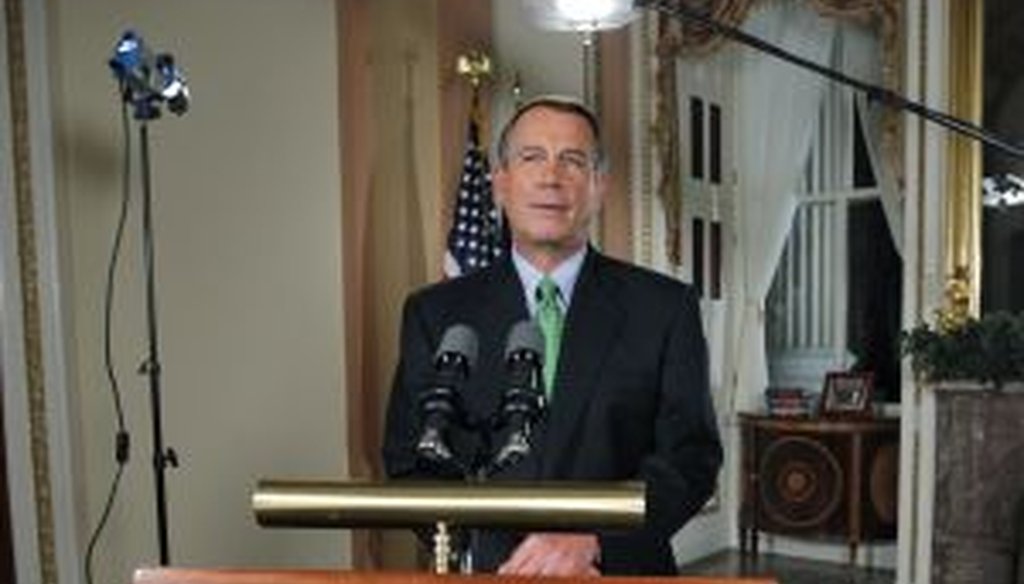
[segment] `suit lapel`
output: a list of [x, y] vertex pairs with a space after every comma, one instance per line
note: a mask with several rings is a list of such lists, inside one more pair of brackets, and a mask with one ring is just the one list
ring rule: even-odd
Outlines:
[[489, 274], [484, 286], [477, 292], [481, 298], [475, 299], [480, 309], [474, 320], [480, 332], [481, 356], [487, 359], [481, 366], [481, 371], [486, 373], [480, 376], [487, 378], [488, 393], [500, 394], [504, 368], [504, 354], [507, 334], [515, 323], [529, 317], [522, 286], [517, 273], [511, 261], [506, 261]]
[[475, 311], [470, 323], [478, 330], [480, 358], [477, 370], [472, 377], [474, 386], [468, 393], [471, 406], [481, 420], [493, 414], [499, 406], [504, 388], [504, 354], [507, 335], [513, 324], [529, 317], [520, 280], [511, 261], [506, 261], [491, 270], [479, 286], [473, 289], [467, 302]]
[[[511, 260], [507, 260], [495, 269], [484, 293], [484, 320], [499, 324], [494, 330], [502, 331], [498, 334], [505, 334], [511, 325], [519, 320], [530, 318], [528, 312], [521, 283], [519, 277]], [[504, 343], [503, 337], [499, 342]]]
[[555, 393], [549, 408], [549, 416], [544, 439], [542, 477], [552, 478], [561, 467], [560, 462], [575, 447], [572, 437], [586, 410], [598, 383], [600, 369], [619, 332], [625, 312], [618, 299], [615, 281], [604, 273], [605, 259], [591, 248], [581, 271], [567, 316], [555, 384]]

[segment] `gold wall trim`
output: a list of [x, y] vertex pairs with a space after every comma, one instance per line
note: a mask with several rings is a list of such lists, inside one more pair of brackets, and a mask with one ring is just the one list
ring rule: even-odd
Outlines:
[[22, 312], [30, 442], [40, 572], [38, 581], [44, 584], [57, 584], [57, 572], [51, 479], [49, 469], [49, 450], [42, 345], [42, 324], [39, 291], [39, 277], [30, 150], [29, 105], [25, 43], [24, 15], [21, 0], [5, 0], [8, 61], [8, 82], [11, 112], [12, 161], [15, 192], [18, 264], [22, 296]]
[[[926, 210], [926, 202], [927, 192], [924, 179], [926, 170], [924, 147], [926, 139], [925, 119], [916, 115], [912, 122], [916, 132], [916, 141], [919, 150], [916, 156], [917, 193], [916, 202], [917, 222], [923, 226]], [[918, 82], [917, 91], [918, 98], [923, 100], [927, 90], [928, 60], [928, 48], [927, 37], [929, 14], [927, 2], [921, 2], [919, 7], [917, 55]], [[916, 262], [914, 298], [917, 319], [922, 318], [922, 309], [925, 299], [925, 261], [925, 238], [919, 234], [916, 238]]]
[[[916, 115], [912, 125], [918, 147], [916, 155], [916, 221], [923, 226], [927, 210], [927, 190], [925, 185], [926, 157], [924, 152], [926, 136], [926, 120]], [[922, 100], [927, 91], [928, 69], [928, 26], [931, 15], [928, 5], [928, 0], [921, 0], [916, 7], [918, 12], [917, 45], [917, 97]], [[911, 501], [910, 519], [905, 528], [909, 534], [910, 559], [907, 564], [909, 582], [916, 582], [918, 567], [917, 555], [921, 545], [920, 518], [922, 512], [915, 501]], [[915, 320], [921, 319], [925, 296], [925, 261], [925, 237], [919, 232], [915, 240], [916, 252], [913, 305], [916, 309]], [[911, 476], [908, 482], [912, 485], [920, 485], [922, 445], [921, 431], [911, 432], [909, 461], [913, 464], [905, 465]], [[913, 400], [909, 400], [905, 412], [913, 411], [920, 412], [922, 406], [923, 388], [921, 384], [913, 383]], [[914, 409], [909, 411], [911, 404]]]
[[[955, 318], [980, 313], [981, 234], [981, 145], [973, 139], [951, 132], [947, 149], [948, 154], [944, 226], [945, 244], [943, 264], [946, 281], [946, 308]], [[949, 114], [980, 125], [983, 105], [982, 71], [983, 67], [983, 28], [984, 0], [949, 0], [947, 15], [949, 38]]]
[[[653, 230], [654, 174], [661, 171], [659, 162], [654, 160], [652, 151], [658, 137], [658, 132], [650, 110], [650, 101], [644, 98], [640, 103], [640, 112], [646, 132], [640, 141], [641, 186], [639, 195], [640, 199], [640, 233], [638, 249], [641, 264], [653, 267]], [[642, 41], [643, 49], [640, 57], [642, 66], [641, 80], [644, 96], [654, 95], [656, 86], [652, 69], [652, 62], [655, 57], [655, 48], [657, 41], [657, 20], [644, 13], [642, 20]]]

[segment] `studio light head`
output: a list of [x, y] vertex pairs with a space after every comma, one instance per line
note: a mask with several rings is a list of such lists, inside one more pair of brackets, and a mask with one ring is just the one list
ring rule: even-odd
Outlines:
[[189, 89], [181, 72], [175, 65], [173, 57], [169, 54], [161, 54], [156, 57], [157, 77], [159, 93], [167, 104], [169, 110], [179, 116], [187, 111], [190, 99]]
[[129, 84], [142, 82], [149, 78], [148, 63], [152, 60], [149, 52], [142, 39], [133, 31], [129, 30], [125, 32], [115, 46], [113, 57], [108, 62], [118, 80]]
[[129, 30], [124, 33], [115, 46], [114, 53], [109, 63], [115, 77], [121, 85], [123, 99], [135, 106], [135, 118], [140, 119], [152, 119], [159, 116], [161, 103], [166, 103], [169, 110], [176, 115], [182, 115], [187, 111], [190, 100], [190, 94], [185, 78], [175, 64], [174, 58], [168, 53], [154, 54], [136, 32]]

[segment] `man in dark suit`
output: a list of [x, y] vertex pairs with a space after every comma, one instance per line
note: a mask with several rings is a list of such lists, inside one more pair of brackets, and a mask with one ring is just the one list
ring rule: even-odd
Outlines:
[[[489, 269], [422, 289], [408, 298], [403, 315], [400, 356], [388, 409], [383, 453], [388, 476], [460, 478], [417, 457], [415, 447], [421, 429], [417, 399], [433, 378], [432, 357], [446, 328], [464, 322], [479, 333], [479, 361], [461, 396], [468, 419], [483, 420], [497, 409], [501, 399], [506, 334], [515, 322], [554, 313], [561, 340], [547, 346], [545, 367], [552, 375], [547, 413], [534, 435], [531, 454], [491, 479], [570, 480], [642, 480], [647, 484], [645, 527], [623, 533], [485, 533], [474, 550], [476, 567], [510, 575], [575, 575], [603, 573], [672, 574], [676, 571], [669, 540], [698, 511], [713, 492], [722, 456], [717, 426], [708, 387], [707, 354], [696, 296], [684, 283], [604, 256], [588, 245], [588, 229], [599, 208], [608, 183], [598, 124], [592, 113], [576, 101], [546, 96], [523, 105], [514, 115], [500, 136], [493, 182], [496, 199], [508, 217], [513, 239], [513, 256]], [[480, 433], [453, 429], [448, 440], [461, 457], [480, 451]]]

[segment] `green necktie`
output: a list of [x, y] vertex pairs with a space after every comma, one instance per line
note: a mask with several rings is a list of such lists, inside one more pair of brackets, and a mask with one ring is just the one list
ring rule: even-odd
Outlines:
[[545, 341], [545, 354], [543, 372], [546, 394], [550, 398], [553, 392], [554, 381], [561, 341], [564, 316], [560, 305], [558, 301], [559, 291], [557, 284], [550, 278], [546, 276], [539, 283], [537, 289], [537, 320]]

